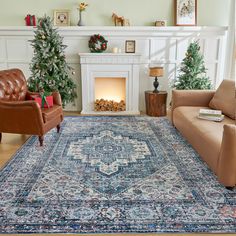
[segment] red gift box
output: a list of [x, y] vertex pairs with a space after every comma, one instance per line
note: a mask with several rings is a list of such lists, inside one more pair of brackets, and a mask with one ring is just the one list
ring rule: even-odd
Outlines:
[[28, 26], [36, 26], [36, 19], [35, 15], [32, 15], [28, 14], [25, 18], [25, 24]]
[[28, 14], [25, 18], [26, 25], [29, 26], [36, 26], [36, 19], [35, 15], [32, 15]]
[[[43, 109], [44, 108], [48, 108], [53, 107], [53, 96], [46, 96], [46, 103], [45, 101]], [[42, 106], [42, 98], [40, 96], [34, 97], [32, 95], [32, 97], [40, 106], [41, 108]]]

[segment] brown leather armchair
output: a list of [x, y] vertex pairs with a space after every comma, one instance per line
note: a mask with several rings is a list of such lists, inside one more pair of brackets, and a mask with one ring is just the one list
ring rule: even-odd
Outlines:
[[29, 92], [27, 89], [27, 84], [24, 75], [21, 70], [17, 69], [6, 70], [0, 71], [0, 143], [2, 138], [2, 133], [13, 133], [33, 135], [38, 135], [39, 137], [40, 146], [43, 146], [43, 135], [56, 126], [58, 133], [60, 130], [60, 124], [63, 120], [63, 113], [61, 99], [60, 95], [57, 91], [52, 93], [54, 103], [53, 107], [44, 109], [40, 108], [39, 104], [32, 100], [31, 100], [31, 95], [35, 95], [36, 93]]

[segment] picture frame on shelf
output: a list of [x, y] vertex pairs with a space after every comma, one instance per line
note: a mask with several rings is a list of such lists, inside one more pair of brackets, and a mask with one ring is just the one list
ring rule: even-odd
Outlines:
[[175, 0], [175, 25], [178, 26], [195, 26], [197, 23], [197, 0]]
[[136, 48], [136, 44], [135, 40], [126, 40], [125, 45], [125, 52], [128, 53], [135, 53]]
[[58, 9], [60, 10], [54, 10], [54, 25], [57, 26], [70, 26], [70, 10], [62, 9]]

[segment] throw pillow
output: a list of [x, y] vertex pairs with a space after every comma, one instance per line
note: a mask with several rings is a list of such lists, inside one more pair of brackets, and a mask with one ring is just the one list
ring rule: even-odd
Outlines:
[[216, 92], [209, 104], [209, 106], [210, 108], [220, 110], [226, 115], [233, 119], [236, 119], [236, 97], [235, 82], [232, 80], [223, 80], [223, 81], [219, 87], [216, 91]]

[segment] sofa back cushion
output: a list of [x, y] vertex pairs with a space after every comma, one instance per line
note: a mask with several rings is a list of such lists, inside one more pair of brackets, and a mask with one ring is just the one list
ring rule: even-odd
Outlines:
[[232, 80], [223, 80], [223, 81], [219, 87], [216, 91], [216, 92], [209, 104], [209, 107], [213, 109], [221, 110], [223, 113], [224, 114], [235, 120], [236, 118], [236, 97], [235, 82]]
[[27, 89], [27, 85], [26, 80], [22, 71], [18, 69], [11, 69], [7, 70], [4, 70], [0, 71], [0, 100], [9, 101], [21, 101], [25, 100]]

